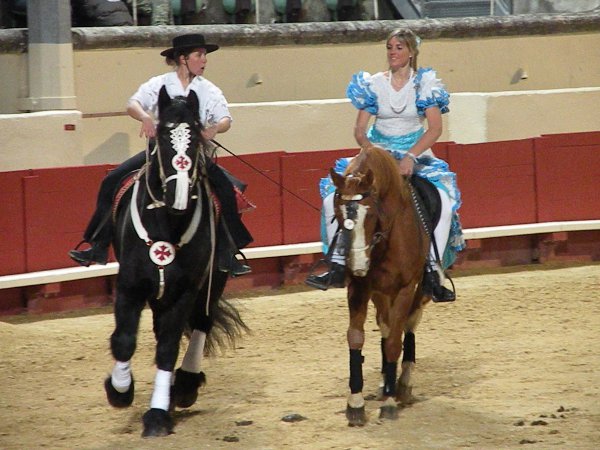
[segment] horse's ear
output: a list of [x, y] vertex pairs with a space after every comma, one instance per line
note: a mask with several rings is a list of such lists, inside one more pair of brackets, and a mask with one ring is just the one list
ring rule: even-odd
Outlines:
[[334, 184], [338, 189], [343, 187], [345, 183], [344, 181], [344, 177], [336, 172], [335, 172], [333, 168], [330, 168], [330, 175], [332, 180]]
[[373, 171], [369, 168], [368, 168], [366, 173], [363, 176], [361, 180], [361, 185], [368, 187], [372, 186], [374, 179], [374, 175]]
[[162, 110], [171, 103], [171, 98], [168, 93], [165, 86], [163, 85], [160, 90], [159, 92], [158, 103], [158, 107], [159, 111]]
[[186, 102], [191, 111], [193, 111], [195, 116], [199, 119], [199, 100], [197, 95], [195, 91], [190, 89], [190, 93], [188, 95]]

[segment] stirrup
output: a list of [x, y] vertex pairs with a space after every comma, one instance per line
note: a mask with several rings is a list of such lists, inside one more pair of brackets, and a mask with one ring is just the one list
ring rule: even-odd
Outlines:
[[[345, 266], [335, 262], [329, 263], [324, 260], [320, 260], [313, 268], [310, 274], [305, 280], [305, 284], [307, 285], [324, 291], [330, 288], [341, 288], [345, 287]], [[327, 263], [328, 271], [318, 275], [312, 273], [317, 266], [322, 262]]]
[[108, 246], [102, 246], [97, 243], [89, 243], [90, 247], [89, 249], [79, 250], [79, 248], [83, 243], [87, 243], [87, 240], [82, 240], [75, 248], [75, 249], [68, 252], [69, 255], [74, 261], [83, 266], [88, 267], [93, 263], [102, 265], [106, 265], [108, 261]]

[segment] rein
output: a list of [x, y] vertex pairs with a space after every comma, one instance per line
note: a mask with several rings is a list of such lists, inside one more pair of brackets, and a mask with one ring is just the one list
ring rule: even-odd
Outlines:
[[[350, 240], [350, 233], [355, 226], [357, 214], [358, 203], [366, 198], [371, 196], [371, 192], [367, 191], [359, 194], [349, 195], [341, 195], [342, 200], [349, 202], [345, 205], [347, 218], [344, 220], [342, 233], [343, 237], [342, 241], [345, 247]], [[365, 249], [371, 250], [382, 241], [387, 240], [389, 236], [389, 228], [388, 230], [375, 232], [372, 237], [370, 244], [363, 248], [357, 250], [361, 251]], [[375, 202], [379, 211], [381, 209], [378, 201]], [[344, 249], [344, 253], [346, 253], [346, 249]]]

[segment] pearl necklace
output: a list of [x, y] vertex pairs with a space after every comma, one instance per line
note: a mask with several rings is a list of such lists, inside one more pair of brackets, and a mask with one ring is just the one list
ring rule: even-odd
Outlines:
[[[406, 108], [408, 103], [407, 100], [408, 96], [406, 94], [399, 96], [396, 94], [401, 94], [406, 88], [408, 83], [410, 83], [413, 73], [412, 68], [408, 79], [405, 84], [400, 90], [401, 91], [396, 91], [393, 87], [392, 81], [393, 77], [391, 70], [389, 72], [389, 104], [393, 112], [399, 114], [403, 112]], [[398, 105], [393, 103], [393, 96], [400, 97], [402, 103]]]

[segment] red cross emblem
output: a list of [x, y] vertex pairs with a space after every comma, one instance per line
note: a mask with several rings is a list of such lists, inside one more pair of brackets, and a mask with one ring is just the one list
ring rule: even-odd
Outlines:
[[150, 258], [156, 265], [163, 266], [170, 264], [175, 258], [175, 247], [171, 243], [164, 241], [158, 241], [153, 243], [150, 249], [149, 254]]
[[187, 155], [181, 154], [180, 155], [176, 155], [172, 160], [172, 164], [174, 168], [178, 171], [187, 171], [190, 169], [191, 165], [191, 160]]

